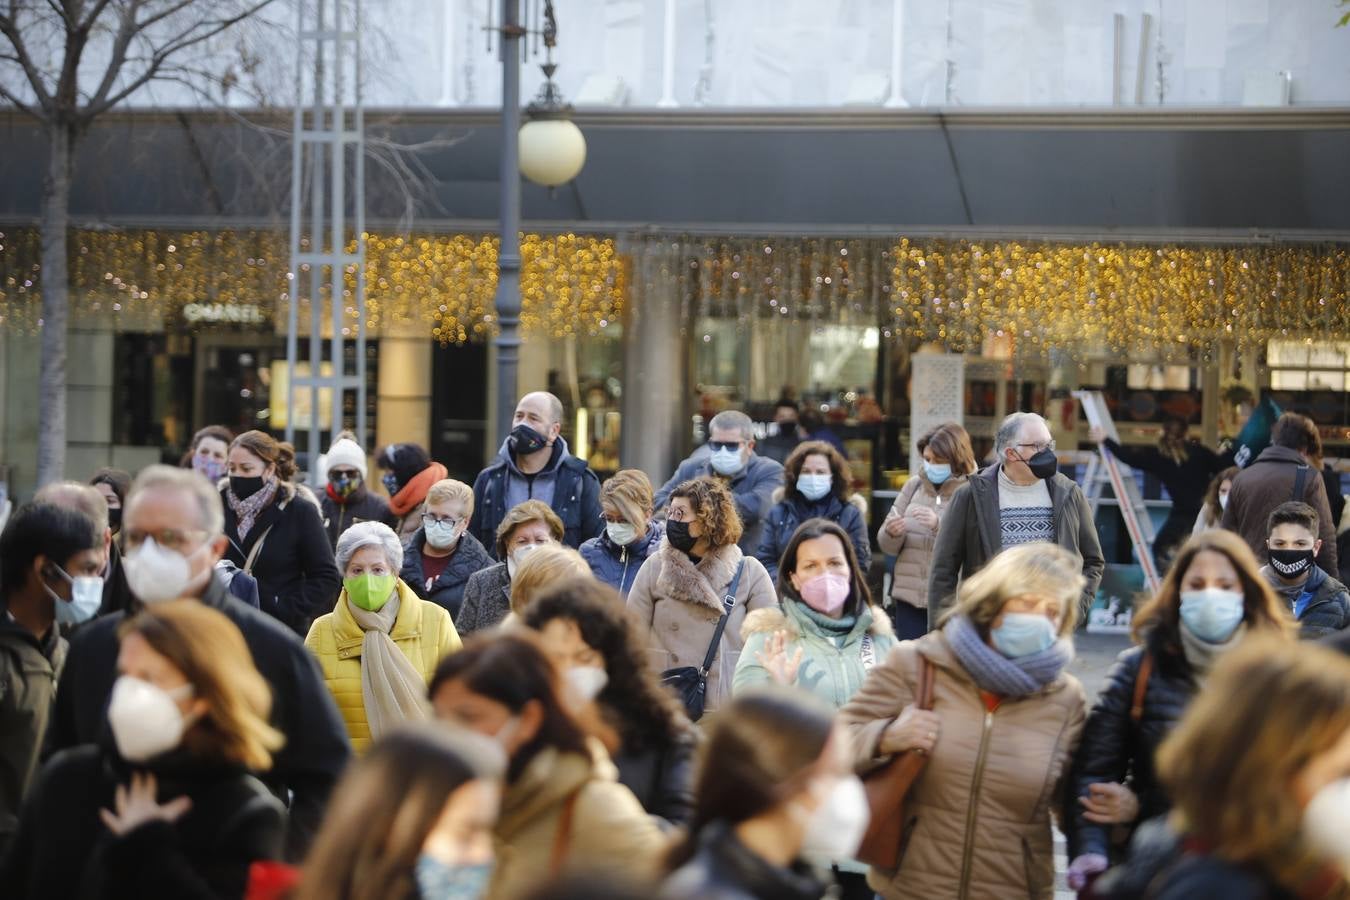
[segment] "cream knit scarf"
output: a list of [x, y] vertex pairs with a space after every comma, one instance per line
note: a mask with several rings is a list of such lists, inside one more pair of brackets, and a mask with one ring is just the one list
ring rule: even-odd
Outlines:
[[379, 610], [374, 612], [364, 610], [347, 600], [348, 608], [354, 619], [364, 632], [361, 665], [363, 703], [372, 738], [377, 739], [386, 731], [402, 723], [429, 719], [429, 712], [425, 698], [426, 682], [390, 636], [401, 605], [401, 598], [397, 594]]

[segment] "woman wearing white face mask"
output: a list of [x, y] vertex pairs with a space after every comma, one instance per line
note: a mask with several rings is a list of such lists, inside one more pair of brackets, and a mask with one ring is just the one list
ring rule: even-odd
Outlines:
[[615, 782], [611, 772], [596, 763], [585, 734], [568, 708], [557, 671], [532, 633], [518, 629], [476, 637], [464, 650], [443, 660], [432, 681], [428, 692], [438, 719], [495, 738], [510, 758], [500, 816], [493, 834], [497, 863], [486, 898], [494, 900], [517, 897], [533, 887], [570, 874], [587, 872], [622, 880], [654, 875], [663, 840], [659, 829], [626, 787]]
[[535, 599], [523, 615], [523, 625], [539, 633], [543, 645], [564, 676], [566, 691], [574, 702], [579, 722], [605, 745], [617, 768], [620, 783], [629, 787], [647, 812], [664, 823], [678, 824], [688, 820], [692, 805], [692, 773], [697, 734], [678, 703], [661, 685], [615, 591], [591, 578], [572, 578], [557, 582]]
[[1350, 896], [1350, 682], [1350, 661], [1328, 649], [1259, 635], [1251, 637], [1215, 665], [1210, 681], [1157, 754], [1158, 775], [1175, 802], [1171, 814], [1143, 825], [1134, 836], [1129, 863], [1108, 873], [1093, 885], [1096, 896], [1116, 900], [1228, 900], [1239, 898], [1343, 900]]
[[539, 500], [529, 500], [517, 505], [507, 512], [497, 530], [496, 550], [501, 562], [479, 571], [470, 577], [464, 589], [464, 602], [454, 623], [462, 636], [501, 624], [511, 611], [511, 583], [522, 560], [537, 547], [561, 543], [564, 533], [563, 522], [548, 505]]
[[222, 613], [190, 600], [150, 607], [122, 625], [117, 679], [108, 708], [108, 729], [102, 742], [65, 751], [52, 758], [34, 788], [0, 882], [18, 897], [241, 897], [252, 862], [281, 858], [286, 818], [281, 803], [250, 773], [267, 771], [283, 738], [266, 723], [272, 695], [254, 665], [241, 633]]
[[383, 523], [365, 522], [349, 527], [337, 540], [337, 562], [343, 574], [343, 588], [333, 611], [315, 620], [305, 643], [318, 660], [327, 685], [342, 714], [355, 752], [362, 753], [383, 733], [403, 723], [428, 718], [424, 687], [441, 658], [460, 649], [460, 638], [447, 611], [418, 597], [397, 575], [404, 551], [395, 532]]
[[869, 819], [865, 792], [851, 768], [852, 752], [847, 732], [832, 723], [831, 710], [812, 698], [786, 689], [764, 687], [737, 697], [724, 708], [711, 730], [695, 789], [695, 811], [687, 833], [670, 852], [666, 865], [673, 870], [660, 889], [661, 900], [695, 900], [711, 896], [723, 900], [815, 900], [827, 894], [828, 877], [808, 860], [847, 857], [856, 851]]
[[[945, 615], [938, 629], [917, 640], [902, 642], [870, 675], [839, 716], [853, 733], [859, 769], [866, 770], [901, 752], [915, 751], [928, 755], [927, 766], [906, 797], [897, 871], [870, 870], [869, 883], [885, 899], [952, 897], [987, 900], [1015, 897], [1051, 900], [1055, 887], [1050, 811], [1080, 736], [1087, 708], [1082, 685], [1065, 670], [1075, 655], [1071, 638], [1083, 584], [1080, 560], [1060, 546], [1033, 542], [1003, 551], [960, 586], [955, 607]], [[915, 705], [924, 668], [933, 667], [931, 712]]]
[[1226, 507], [1233, 480], [1241, 469], [1235, 466], [1223, 470], [1212, 479], [1205, 495], [1201, 509], [1196, 519], [1192, 534], [1197, 534], [1208, 530], [1220, 528], [1223, 512]]
[[322, 830], [317, 836], [291, 900], [365, 900], [369, 898], [416, 898], [420, 900], [477, 900], [488, 885], [493, 868], [492, 830], [498, 816], [506, 759], [495, 742], [466, 731], [449, 729], [437, 724], [398, 728], [375, 744], [335, 788]]
[[445, 478], [432, 485], [423, 504], [421, 526], [405, 544], [403, 566], [399, 577], [421, 597], [446, 609], [454, 619], [458, 619], [468, 581], [475, 574], [494, 565], [493, 560], [479, 541], [467, 529], [475, 506], [472, 488], [463, 482]]
[[617, 589], [622, 597], [626, 597], [643, 563], [657, 550], [664, 535], [664, 523], [653, 520], [653, 488], [645, 473], [635, 469], [626, 469], [618, 472], [601, 486], [599, 503], [605, 522], [605, 532], [582, 543], [579, 549], [597, 579]]
[[1127, 830], [1170, 809], [1170, 801], [1155, 772], [1155, 753], [1196, 695], [1206, 687], [1210, 667], [1252, 631], [1288, 637], [1294, 633], [1292, 620], [1260, 574], [1257, 563], [1246, 543], [1230, 531], [1212, 530], [1193, 537], [1181, 548], [1157, 593], [1133, 618], [1133, 636], [1138, 646], [1121, 653], [1088, 718], [1074, 764], [1074, 792], [1078, 799], [1071, 827], [1066, 827], [1071, 863], [1067, 874], [1071, 887], [1082, 887], [1125, 850], [1112, 839], [1112, 829], [1122, 827]]
[[780, 557], [800, 523], [813, 518], [821, 518], [837, 523], [847, 533], [860, 567], [864, 572], [870, 567], [871, 549], [863, 511], [851, 501], [852, 477], [849, 464], [839, 452], [825, 442], [811, 441], [798, 445], [788, 457], [784, 467], [784, 487], [775, 493], [776, 502], [767, 515], [755, 557], [763, 564], [771, 579], [777, 580]]

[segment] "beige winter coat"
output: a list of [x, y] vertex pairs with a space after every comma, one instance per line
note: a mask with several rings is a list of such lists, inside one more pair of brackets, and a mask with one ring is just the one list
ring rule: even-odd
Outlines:
[[887, 900], [942, 898], [949, 900], [1052, 900], [1055, 881], [1050, 813], [1082, 732], [1086, 711], [1085, 693], [1075, 677], [1066, 673], [1040, 692], [1021, 698], [1007, 698], [990, 714], [980, 693], [940, 631], [899, 644], [883, 665], [874, 669], [839, 717], [853, 734], [859, 771], [866, 771], [881, 761], [876, 751], [881, 734], [915, 697], [921, 654], [935, 664], [934, 709], [941, 721], [938, 741], [925, 770], [907, 798], [899, 871], [870, 870], [868, 883]]
[[637, 575], [627, 599], [627, 607], [644, 635], [653, 668], [659, 673], [667, 669], [702, 665], [722, 610], [722, 600], [743, 558], [744, 570], [736, 593], [737, 602], [729, 618], [708, 678], [705, 709], [711, 713], [731, 691], [732, 681], [744, 643], [740, 628], [749, 610], [778, 606], [776, 591], [763, 565], [733, 544], [713, 550], [695, 566], [687, 555], [671, 547], [663, 537], [661, 548], [646, 560]]
[[[953, 475], [937, 489], [924, 476], [916, 475], [906, 482], [877, 533], [878, 544], [884, 554], [896, 556], [890, 595], [896, 602], [904, 602], [921, 609], [927, 608], [929, 571], [937, 530], [920, 529], [911, 519], [908, 528], [897, 537], [887, 534], [886, 525], [895, 518], [904, 517], [911, 509], [922, 508], [933, 509], [941, 522], [956, 491], [967, 483], [968, 475]], [[936, 502], [941, 497], [941, 506]]]

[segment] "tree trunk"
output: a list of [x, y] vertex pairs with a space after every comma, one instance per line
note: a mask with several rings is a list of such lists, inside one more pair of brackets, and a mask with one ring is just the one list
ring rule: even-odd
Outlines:
[[37, 469], [38, 487], [64, 477], [66, 448], [67, 401], [66, 374], [69, 280], [67, 252], [70, 186], [75, 139], [73, 129], [58, 121], [48, 127], [49, 153], [48, 169], [43, 188], [41, 219], [41, 288], [42, 302]]

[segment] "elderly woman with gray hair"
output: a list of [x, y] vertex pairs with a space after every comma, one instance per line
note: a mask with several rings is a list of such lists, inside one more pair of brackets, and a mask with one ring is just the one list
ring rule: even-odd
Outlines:
[[326, 683], [340, 710], [356, 753], [363, 753], [372, 741], [404, 721], [427, 719], [426, 685], [441, 658], [460, 649], [461, 641], [447, 610], [421, 598], [398, 577], [404, 550], [396, 533], [383, 523], [365, 521], [349, 527], [338, 539], [335, 558], [344, 583], [334, 611], [317, 618], [310, 630], [305, 644], [319, 661]]

